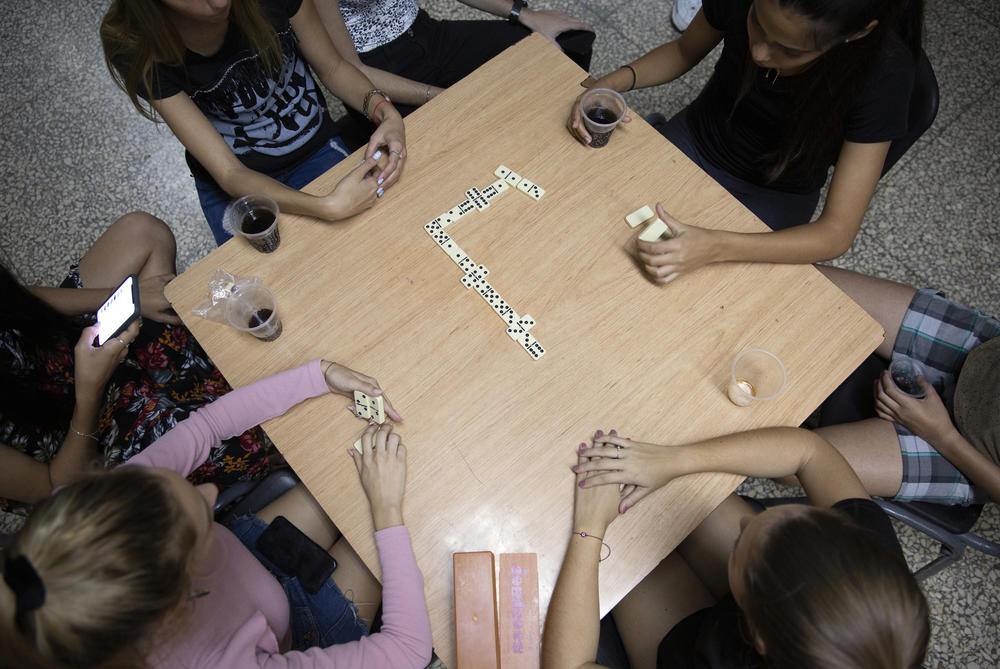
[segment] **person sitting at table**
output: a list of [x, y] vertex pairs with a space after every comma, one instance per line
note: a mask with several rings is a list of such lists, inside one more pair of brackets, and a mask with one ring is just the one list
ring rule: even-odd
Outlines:
[[[163, 289], [175, 273], [175, 239], [166, 223], [144, 212], [134, 212], [117, 219], [86, 252], [59, 287], [22, 286], [9, 270], [0, 265], [0, 285], [4, 296], [0, 316], [0, 508], [23, 515], [28, 511], [22, 504], [33, 504], [92, 470], [95, 459], [106, 465], [118, 464], [139, 453], [193, 411], [231, 390], [224, 378], [171, 308]], [[194, 482], [212, 482], [224, 488], [240, 480], [261, 478], [268, 473], [271, 442], [259, 427], [252, 427], [238, 437], [225, 440], [193, 474]], [[129, 274], [138, 275], [142, 321], [101, 346], [94, 347], [94, 313]]]
[[[125, 666], [234, 668], [282, 666], [293, 667], [423, 668], [431, 658], [430, 626], [423, 594], [423, 582], [402, 516], [407, 451], [391, 424], [369, 425], [362, 435], [363, 454], [348, 446], [370, 506], [383, 577], [382, 632], [370, 635], [350, 602], [329, 577], [316, 594], [308, 595], [297, 576], [290, 576], [256, 552], [257, 540], [268, 526], [252, 515], [237, 519], [231, 531], [212, 521], [214, 486], [193, 486], [184, 479], [220, 440], [282, 413], [306, 399], [326, 394], [381, 393], [371, 379], [333, 362], [315, 361], [238, 389], [193, 414], [128, 463], [108, 473], [86, 477], [42, 502], [4, 552], [0, 605], [0, 637], [11, 666]], [[293, 524], [308, 526], [319, 512], [316, 503], [285, 503], [287, 493], [275, 503]], [[364, 565], [341, 562], [334, 573], [339, 582]], [[386, 400], [387, 414], [400, 419]], [[272, 518], [270, 507], [258, 515]]]
[[[330, 221], [342, 220], [373, 206], [377, 198], [400, 178], [405, 152], [404, 122], [389, 100], [362, 74], [338, 55], [318, 18], [312, 0], [222, 0], [197, 6], [175, 0], [113, 0], [101, 23], [100, 35], [109, 72], [142, 115], [154, 121], [161, 117], [184, 145], [203, 211], [218, 244], [232, 236], [223, 227], [223, 213], [230, 199], [250, 193], [270, 196], [283, 212], [303, 214]], [[378, 125], [368, 142], [364, 162], [343, 178], [329, 195], [309, 195], [298, 190], [347, 156], [347, 150], [335, 133], [322, 93], [311, 76], [307, 63], [334, 94]], [[386, 160], [382, 168], [377, 165], [384, 152]]]
[[615, 545], [604, 538], [611, 523], [649, 493], [676, 478], [704, 471], [768, 477], [796, 473], [814, 505], [785, 505], [757, 513], [741, 497], [730, 496], [613, 609], [613, 614], [632, 667], [811, 667], [919, 669], [929, 640], [928, 605], [904, 560], [888, 518], [870, 498], [852, 469], [836, 450], [815, 433], [796, 428], [769, 428], [682, 445], [653, 445], [597, 432], [591, 446], [581, 445], [578, 458], [572, 535], [547, 613], [542, 645], [542, 669], [594, 666], [599, 636], [598, 564]]
[[916, 379], [925, 397], [921, 399], [906, 394], [894, 384], [887, 370], [882, 372], [875, 389], [874, 402], [869, 387], [857, 389], [858, 412], [871, 418], [820, 427], [816, 431], [835, 446], [852, 466], [870, 494], [903, 501], [919, 501], [966, 505], [1000, 498], [1000, 320], [946, 299], [940, 291], [914, 288], [907, 285], [821, 265], [819, 270], [878, 321], [887, 335], [875, 352], [882, 360], [909, 358], [921, 364], [925, 374]]
[[[637, 241], [638, 255], [649, 277], [661, 284], [710, 263], [730, 261], [813, 263], [838, 257], [851, 247], [878, 182], [891, 141], [906, 134], [910, 98], [921, 41], [923, 0], [816, 0], [808, 3], [791, 0], [708, 0], [683, 35], [598, 80], [594, 86], [624, 91], [661, 84], [685, 74], [723, 41], [724, 45], [713, 75], [696, 100], [659, 128], [660, 132], [772, 229], [772, 233], [742, 233], [689, 226], [674, 219], [657, 203], [656, 212], [668, 226], [673, 238], [655, 242]], [[571, 134], [586, 144], [590, 139], [575, 103], [567, 123]], [[828, 194], [818, 217], [811, 220], [830, 166], [835, 165]]]
[[595, 33], [591, 26], [560, 11], [531, 9], [527, 2], [506, 0], [460, 0], [463, 4], [509, 20], [480, 20], [448, 21], [433, 19], [413, 0], [317, 0], [317, 7], [327, 31], [341, 56], [354, 64], [380, 88], [388, 93], [404, 116], [464, 77], [487, 61], [533, 32], [538, 32], [558, 46], [584, 70], [589, 70]]

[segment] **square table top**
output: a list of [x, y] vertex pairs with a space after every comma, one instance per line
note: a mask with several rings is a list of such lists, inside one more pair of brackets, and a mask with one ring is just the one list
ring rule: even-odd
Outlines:
[[[408, 159], [402, 179], [369, 210], [341, 223], [281, 214], [281, 248], [269, 255], [257, 253], [241, 238], [225, 243], [169, 284], [166, 295], [230, 383], [237, 388], [316, 357], [325, 357], [375, 377], [406, 420], [397, 428], [408, 448], [408, 480], [404, 514], [423, 575], [436, 652], [447, 665], [454, 661], [452, 552], [538, 553], [540, 608], [544, 616], [571, 531], [575, 448], [598, 428], [649, 441], [678, 443], [765, 426], [798, 425], [882, 341], [881, 327], [811, 266], [733, 263], [708, 266], [661, 287], [646, 280], [626, 250], [633, 234], [623, 216], [660, 200], [671, 214], [687, 224], [746, 232], [767, 231], [761, 222], [633, 112], [633, 122], [616, 130], [607, 147], [595, 150], [578, 144], [565, 130], [565, 120], [585, 74], [545, 39], [534, 34], [490, 61], [406, 119]], [[354, 467], [346, 453], [366, 424], [345, 411], [348, 399], [332, 396], [306, 402], [263, 425], [275, 444], [375, 575], [380, 575], [369, 510]], [[603, 616], [736, 486], [740, 476], [704, 474], [680, 478], [650, 496], [611, 526], [606, 541], [615, 549], [599, 570]], [[425, 232], [423, 225], [462, 201], [468, 188], [487, 186], [502, 163], [547, 191], [539, 202], [510, 190], [445, 229], [468, 255], [491, 270], [488, 280], [519, 314], [532, 314], [538, 323], [531, 331], [548, 352], [537, 362], [505, 334], [506, 325], [475, 292], [462, 286], [460, 270]], [[285, 332], [268, 344], [190, 312], [205, 296], [208, 276], [215, 268], [262, 279], [276, 294]], [[788, 387], [776, 400], [740, 409], [726, 399], [729, 367], [735, 353], [756, 346], [775, 352], [788, 368]], [[313, 182], [305, 191], [324, 194], [360, 162], [360, 151]]]

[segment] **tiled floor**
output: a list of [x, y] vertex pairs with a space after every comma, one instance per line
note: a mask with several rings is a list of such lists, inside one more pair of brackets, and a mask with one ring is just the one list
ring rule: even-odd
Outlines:
[[[6, 48], [0, 72], [0, 112], [3, 118], [0, 211], [2, 260], [29, 283], [58, 283], [71, 259], [77, 258], [116, 216], [134, 209], [147, 210], [169, 222], [178, 239], [179, 267], [183, 269], [214, 248], [179, 147], [169, 130], [141, 118], [109, 79], [96, 33], [106, 1], [37, 0], [29, 3], [0, 0], [0, 39]], [[1000, 141], [1000, 75], [993, 46], [1000, 44], [1000, 5], [994, 0], [930, 1], [927, 12], [926, 48], [941, 84], [941, 111], [934, 126], [883, 181], [854, 246], [837, 264], [869, 273], [942, 289], [953, 297], [992, 313], [1000, 313], [1000, 283], [995, 279], [1000, 259], [1000, 171], [996, 154]], [[1000, 664], [1000, 562], [973, 555], [925, 584], [935, 626], [928, 667], [992, 667]], [[592, 72], [599, 76], [675, 35], [669, 21], [670, 2], [653, 0], [538, 0], [537, 6], [562, 9], [592, 24], [598, 31]], [[712, 69], [705, 62], [681, 80], [655, 89], [629, 93], [629, 103], [641, 114], [659, 110], [669, 116], [694, 96]], [[420, 3], [439, 17], [474, 17], [478, 13], [452, 0], [432, 0]], [[1000, 540], [1000, 512], [990, 504], [978, 528], [989, 537]], [[927, 559], [933, 552], [910, 532], [901, 532], [910, 559]]]

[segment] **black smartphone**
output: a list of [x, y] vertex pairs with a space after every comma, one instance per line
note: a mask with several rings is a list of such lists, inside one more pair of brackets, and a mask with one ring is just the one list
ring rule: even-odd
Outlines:
[[137, 278], [134, 274], [128, 276], [97, 311], [98, 334], [97, 339], [98, 346], [119, 335], [133, 322], [140, 316], [139, 290]]
[[287, 575], [297, 577], [304, 590], [312, 594], [316, 594], [338, 566], [336, 560], [283, 516], [277, 516], [257, 539], [256, 548], [266, 558]]

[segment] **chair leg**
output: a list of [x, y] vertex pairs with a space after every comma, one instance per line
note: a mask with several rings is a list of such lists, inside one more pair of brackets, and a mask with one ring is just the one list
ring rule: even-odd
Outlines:
[[956, 548], [948, 544], [942, 543], [940, 549], [939, 556], [930, 562], [916, 570], [914, 574], [918, 581], [922, 581], [929, 577], [934, 575], [963, 558], [966, 547], [960, 545]]

